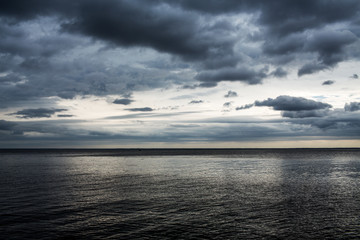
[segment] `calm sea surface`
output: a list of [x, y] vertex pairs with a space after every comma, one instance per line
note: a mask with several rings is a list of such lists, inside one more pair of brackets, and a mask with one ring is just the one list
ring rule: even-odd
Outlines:
[[69, 237], [81, 239], [360, 239], [360, 150], [352, 149], [305, 150], [226, 150], [86, 150], [8, 151], [0, 150], [0, 239], [68, 239]]

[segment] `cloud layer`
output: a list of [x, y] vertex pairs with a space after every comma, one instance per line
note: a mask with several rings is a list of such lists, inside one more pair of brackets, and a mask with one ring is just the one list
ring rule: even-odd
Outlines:
[[237, 110], [247, 109], [252, 107], [255, 106], [259, 106], [257, 107], [264, 106], [271, 107], [275, 110], [292, 111], [303, 111], [314, 110], [327, 109], [333, 107], [329, 104], [320, 102], [300, 97], [295, 97], [283, 95], [275, 98], [276, 99], [270, 98], [261, 101], [257, 100], [252, 104], [248, 104], [237, 108]]
[[[56, 113], [59, 112], [67, 111], [67, 109], [53, 109], [40, 108], [36, 109], [24, 109], [10, 114], [12, 115], [16, 115], [17, 118], [49, 118]], [[65, 116], [70, 116], [68, 115], [62, 115]]]
[[[293, 59], [303, 60], [297, 74], [301, 76], [332, 68], [342, 61], [359, 57], [352, 49], [359, 47], [359, 32], [355, 30], [360, 4], [357, 0], [340, 1], [285, 1], [279, 0], [275, 2], [257, 1], [195, 1], [152, 1], [140, 0], [126, 1], [110, 0], [105, 2], [94, 0], [77, 0], [69, 2], [58, 1], [32, 0], [24, 2], [18, 0], [9, 2], [3, 0], [0, 4], [0, 32], [3, 37], [0, 41], [0, 59], [2, 71], [7, 73], [0, 81], [10, 83], [1, 87], [2, 101], [26, 100], [33, 97], [56, 96], [67, 98], [85, 94], [100, 95], [117, 93], [124, 94], [143, 87], [157, 87], [165, 84], [163, 79], [175, 79], [168, 72], [157, 69], [135, 69], [129, 66], [122, 66], [123, 70], [103, 70], [109, 68], [100, 60], [78, 59], [63, 61], [65, 56], [78, 47], [96, 41], [106, 49], [117, 48], [146, 48], [170, 55], [177, 66], [189, 67], [194, 71], [193, 82], [200, 82], [199, 87], [213, 87], [222, 81], [238, 81], [247, 84], [260, 84], [269, 77], [287, 77], [287, 71], [283, 68], [285, 60], [289, 64]], [[249, 47], [250, 42], [257, 44], [256, 50]], [[141, 74], [154, 76], [143, 80]], [[42, 89], [34, 89], [34, 85], [43, 85]], [[274, 66], [274, 70], [267, 72], [268, 66]], [[177, 80], [185, 77], [178, 73]], [[245, 21], [249, 27], [239, 23]], [[91, 53], [83, 50], [82, 55]], [[340, 27], [336, 24], [340, 22], [344, 24]], [[48, 31], [45, 35], [40, 31]]]
[[[66, 1], [54, 0], [0, 1], [0, 138], [20, 141], [57, 138], [62, 141], [94, 139], [98, 140], [111, 139], [141, 141], [233, 141], [310, 136], [355, 138], [360, 135], [358, 117], [360, 107], [355, 87], [349, 85], [359, 79], [358, 75], [348, 69], [355, 69], [360, 59], [359, 0], [334, 1], [312, 0], [293, 1], [283, 0], [270, 1], [254, 0], [174, 0], [170, 1], [158, 0], [80, 0]], [[266, 107], [279, 113], [277, 120], [258, 120], [267, 117], [258, 115], [245, 121], [246, 114], [256, 114], [256, 107]], [[102, 116], [92, 109], [96, 104], [101, 105]], [[297, 89], [300, 84], [306, 85], [307, 91]], [[343, 65], [347, 72], [335, 73]], [[281, 92], [284, 86], [288, 86], [287, 91]], [[73, 119], [83, 119], [81, 124]], [[248, 111], [232, 111], [237, 110], [252, 109]], [[161, 101], [167, 97], [169, 102]], [[152, 91], [159, 91], [151, 96]]]

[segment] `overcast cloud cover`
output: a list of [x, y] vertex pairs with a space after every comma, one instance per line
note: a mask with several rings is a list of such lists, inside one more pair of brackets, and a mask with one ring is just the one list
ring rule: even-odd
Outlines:
[[232, 141], [234, 147], [241, 147], [250, 141], [254, 146], [261, 147], [257, 142], [292, 141], [296, 147], [298, 141], [325, 141], [322, 146], [335, 146], [337, 141], [348, 141], [348, 146], [360, 146], [360, 81], [358, 75], [360, 52], [360, 0], [333, 1], [329, 0], [226, 0], [106, 0], [77, 0], [69, 1], [51, 0], [0, 0], [0, 107], [0, 141], [3, 147], [59, 147], [70, 141], [80, 147], [173, 146], [184, 144], [188, 146], [223, 146]]

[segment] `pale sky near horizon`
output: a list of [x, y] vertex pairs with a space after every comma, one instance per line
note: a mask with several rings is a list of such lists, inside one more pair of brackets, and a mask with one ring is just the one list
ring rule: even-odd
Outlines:
[[106, 1], [94, 0], [55, 1], [39, 0], [0, 1], [0, 148], [77, 147], [91, 148], [144, 147], [247, 147], [360, 147], [360, 0], [333, 1], [327, 0], [264, 1], [260, 0], [170, 0], [110, 0]]

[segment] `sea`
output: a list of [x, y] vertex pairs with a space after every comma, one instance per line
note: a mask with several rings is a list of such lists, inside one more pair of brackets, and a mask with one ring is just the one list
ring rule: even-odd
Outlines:
[[210, 239], [360, 239], [360, 149], [71, 149], [18, 149], [4, 150], [0, 151], [0, 239]]

